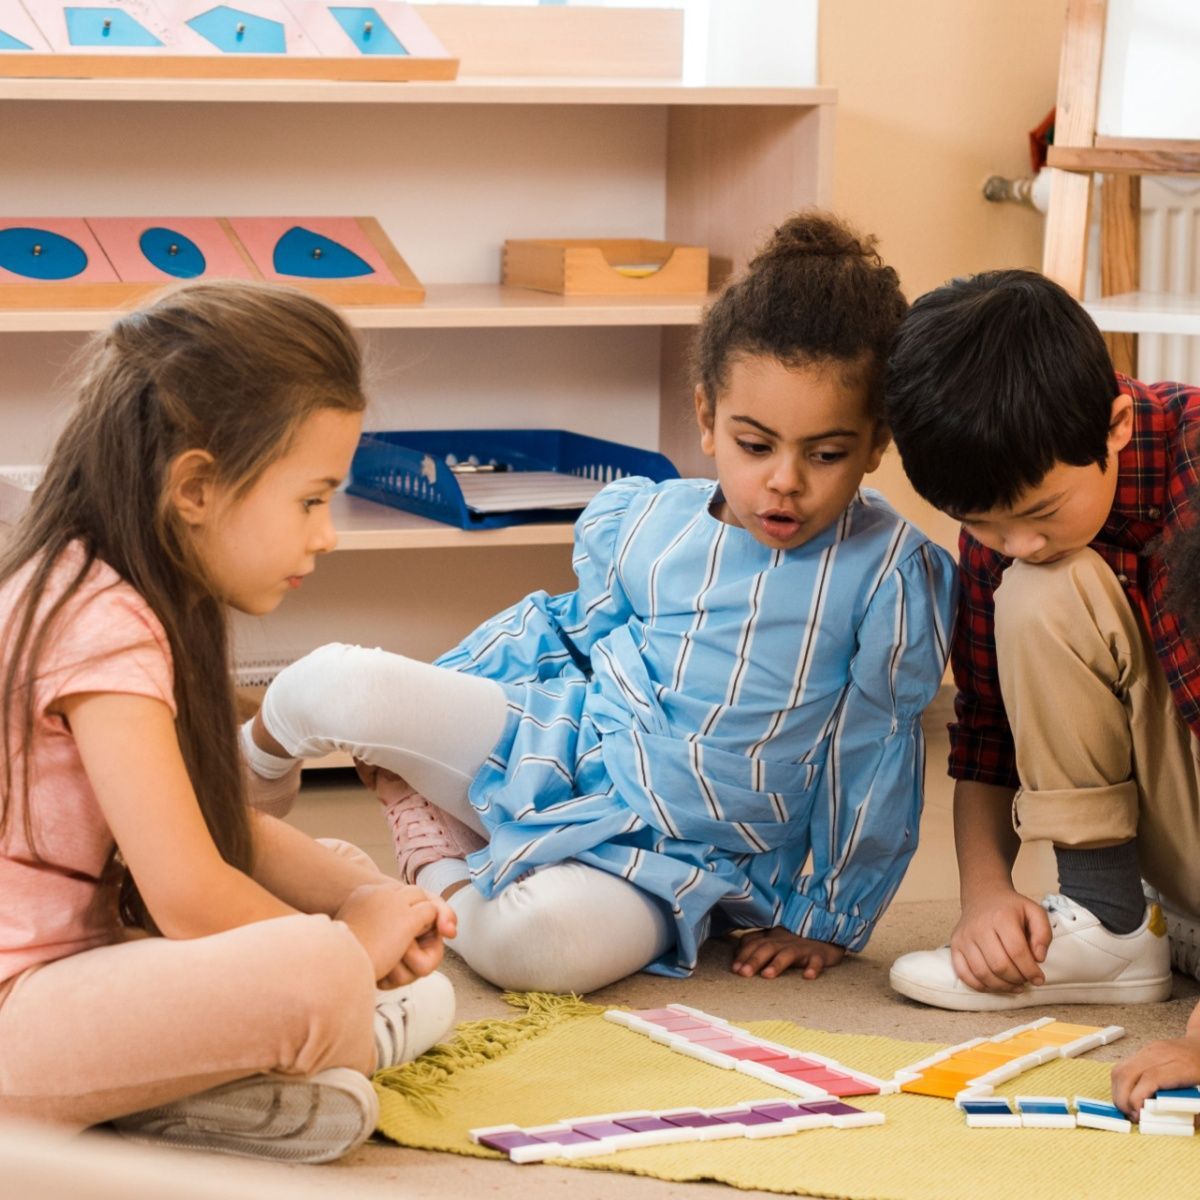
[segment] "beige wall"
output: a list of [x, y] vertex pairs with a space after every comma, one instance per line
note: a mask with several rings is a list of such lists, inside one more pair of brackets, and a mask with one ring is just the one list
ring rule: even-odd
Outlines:
[[[820, 10], [820, 81], [838, 88], [833, 194], [835, 210], [879, 237], [882, 254], [899, 272], [910, 300], [953, 276], [991, 268], [1040, 266], [1043, 218], [1031, 210], [1008, 204], [991, 204], [982, 199], [981, 186], [988, 174], [1018, 176], [1029, 173], [1027, 134], [1054, 104], [1065, 0], [824, 0]], [[954, 546], [955, 524], [929, 508], [909, 487], [893, 451], [873, 480], [904, 513], [945, 544]]]

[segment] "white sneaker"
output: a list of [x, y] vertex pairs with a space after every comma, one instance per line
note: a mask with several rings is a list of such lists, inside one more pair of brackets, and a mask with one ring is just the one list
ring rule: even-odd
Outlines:
[[1177, 971], [1194, 979], [1200, 980], [1200, 918], [1174, 906], [1148, 884], [1143, 881], [1143, 889], [1148, 902], [1157, 904], [1161, 907], [1166, 923], [1170, 952], [1171, 966]]
[[117, 1119], [112, 1124], [117, 1132], [135, 1141], [291, 1163], [318, 1163], [336, 1160], [362, 1144], [372, 1134], [379, 1116], [378, 1100], [371, 1082], [359, 1072], [346, 1068], [330, 1068], [310, 1077], [257, 1074], [201, 1093]]
[[1051, 918], [1052, 940], [1042, 967], [1046, 982], [1040, 985], [1027, 985], [1018, 993], [978, 992], [961, 981], [954, 972], [949, 947], [903, 955], [891, 966], [890, 985], [900, 994], [936, 1007], [965, 1011], [992, 1011], [1053, 1004], [1126, 1004], [1155, 1002], [1169, 998], [1171, 990], [1170, 952], [1162, 910], [1157, 904], [1149, 904], [1143, 924], [1131, 934], [1119, 935], [1108, 932], [1092, 913], [1063, 895], [1051, 894], [1041, 902]]
[[375, 1009], [374, 1029], [377, 1058], [376, 1071], [413, 1061], [442, 1039], [454, 1025], [455, 1011], [455, 997], [452, 982], [440, 972], [434, 972], [404, 987], [378, 991]]

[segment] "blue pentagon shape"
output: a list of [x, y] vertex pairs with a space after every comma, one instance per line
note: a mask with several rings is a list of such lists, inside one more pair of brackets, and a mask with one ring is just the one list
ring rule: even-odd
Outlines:
[[225, 5], [219, 5], [188, 20], [186, 24], [224, 53], [271, 54], [285, 54], [287, 49], [285, 27], [281, 22], [259, 16]]
[[274, 269], [278, 274], [310, 279], [337, 279], [359, 277], [375, 274], [374, 269], [358, 254], [332, 239], [301, 226], [293, 226], [277, 241], [273, 254]]
[[54, 281], [72, 278], [82, 272], [88, 264], [87, 254], [77, 243], [66, 237], [47, 230], [28, 227], [12, 227], [0, 230], [0, 267], [25, 278]]
[[112, 46], [118, 47], [161, 46], [162, 42], [130, 14], [118, 8], [86, 8], [69, 6], [64, 9], [69, 41], [72, 46], [89, 46], [93, 47]]

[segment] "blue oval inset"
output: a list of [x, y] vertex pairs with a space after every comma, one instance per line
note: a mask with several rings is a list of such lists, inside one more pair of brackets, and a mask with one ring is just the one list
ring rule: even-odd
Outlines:
[[336, 279], [358, 277], [374, 274], [374, 269], [359, 255], [345, 246], [323, 235], [295, 225], [278, 240], [273, 253], [273, 265], [277, 274], [316, 279]]
[[0, 230], [0, 267], [27, 278], [45, 280], [59, 280], [71, 278], [82, 273], [88, 264], [87, 254], [78, 244], [66, 237], [47, 230], [28, 227], [11, 227]]
[[182, 234], [165, 227], [149, 227], [140, 235], [139, 246], [146, 259], [158, 269], [177, 278], [186, 279], [196, 278], [204, 273], [207, 263], [202, 251], [193, 241]]

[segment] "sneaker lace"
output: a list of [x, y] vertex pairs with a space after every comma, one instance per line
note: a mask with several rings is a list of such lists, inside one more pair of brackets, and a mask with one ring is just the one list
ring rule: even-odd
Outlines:
[[1072, 924], [1078, 919], [1075, 906], [1068, 898], [1060, 894], [1048, 894], [1041, 900], [1041, 906], [1047, 911], [1052, 929], [1055, 933], [1064, 922]]

